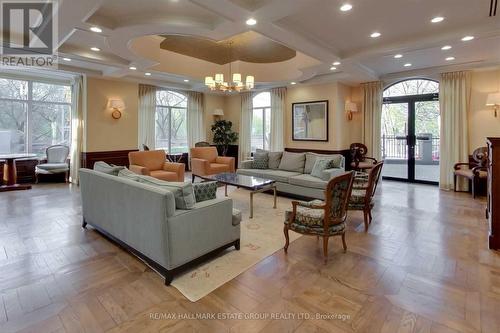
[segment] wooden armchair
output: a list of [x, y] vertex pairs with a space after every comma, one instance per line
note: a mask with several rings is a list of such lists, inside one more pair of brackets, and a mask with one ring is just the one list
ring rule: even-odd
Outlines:
[[235, 159], [232, 157], [228, 157], [218, 156], [218, 152], [216, 147], [196, 147], [190, 149], [191, 164], [192, 174], [192, 180], [193, 182], [196, 176], [203, 176], [216, 174], [226, 172], [235, 173]]
[[475, 149], [472, 155], [472, 161], [469, 161], [469, 163], [456, 163], [454, 166], [454, 191], [456, 192], [457, 177], [464, 177], [471, 181], [472, 187], [471, 191], [474, 199], [476, 196], [476, 190], [480, 180], [487, 178], [487, 169], [488, 151], [487, 147], [481, 147], [476, 149]]
[[348, 208], [350, 210], [358, 210], [363, 211], [364, 215], [365, 232], [367, 230], [372, 221], [372, 209], [374, 205], [374, 200], [373, 200], [381, 174], [384, 161], [381, 161], [376, 164], [369, 172], [368, 174], [362, 175], [355, 178], [352, 192]]
[[184, 182], [185, 164], [181, 163], [166, 162], [166, 154], [164, 150], [153, 150], [151, 151], [138, 151], [129, 153], [129, 168], [132, 172], [143, 175], [147, 175], [158, 179], [167, 181]]
[[350, 150], [352, 161], [350, 165], [353, 170], [361, 171], [373, 168], [377, 161], [375, 158], [366, 156], [368, 150], [365, 144], [359, 143], [352, 143], [350, 146]]
[[292, 210], [285, 211], [284, 233], [286, 242], [284, 248], [285, 254], [289, 246], [289, 229], [298, 233], [308, 235], [313, 235], [323, 238], [323, 249], [325, 262], [327, 261], [328, 253], [328, 241], [330, 236], [341, 236], [343, 245], [344, 253], [347, 249], [345, 238], [345, 222], [347, 215], [347, 207], [352, 188], [353, 178], [354, 172], [349, 172], [331, 179], [327, 185], [325, 193], [326, 201], [316, 200], [309, 202], [292, 201]]

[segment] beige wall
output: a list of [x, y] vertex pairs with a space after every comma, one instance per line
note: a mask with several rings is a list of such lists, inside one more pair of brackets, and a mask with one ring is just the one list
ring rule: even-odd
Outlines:
[[[85, 127], [86, 135], [86, 147], [85, 151], [90, 152], [133, 149], [137, 149], [138, 131], [138, 83], [134, 83], [117, 80], [100, 79], [89, 77], [87, 85], [87, 114]], [[112, 110], [106, 107], [109, 99], [122, 99], [126, 107], [122, 112], [122, 117], [116, 120], [111, 117]]]
[[473, 71], [471, 83], [472, 88], [471, 97], [471, 104], [469, 118], [469, 149], [471, 154], [475, 148], [486, 145], [486, 137], [493, 136], [500, 137], [500, 113], [499, 117], [495, 118], [493, 108], [485, 106], [488, 93], [496, 92], [500, 91], [500, 70], [492, 70], [488, 71]]
[[204, 97], [204, 107], [205, 119], [206, 137], [208, 142], [212, 141], [211, 125], [212, 126], [214, 122], [213, 111], [219, 108], [225, 110], [225, 98], [223, 95], [205, 94]]

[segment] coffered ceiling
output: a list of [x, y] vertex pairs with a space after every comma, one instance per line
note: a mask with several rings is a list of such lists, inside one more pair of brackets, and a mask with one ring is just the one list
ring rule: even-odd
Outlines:
[[[87, 70], [106, 76], [138, 79], [166, 86], [203, 90], [203, 77], [218, 72], [228, 73], [228, 61], [233, 59], [232, 66], [242, 73], [255, 75], [257, 87], [285, 86], [293, 81], [300, 83], [340, 81], [349, 85], [396, 75], [412, 75], [430, 68], [434, 71], [440, 71], [495, 66], [500, 65], [500, 16], [490, 16], [490, 0], [236, 0], [65, 0], [61, 2], [59, 20], [60, 56], [71, 59], [60, 63], [62, 68]], [[256, 61], [239, 56], [230, 60], [215, 46], [225, 40], [243, 40], [238, 47], [252, 53]], [[258, 22], [250, 27], [244, 22], [253, 17]], [[353, 7], [346, 11], [340, 10], [346, 3]], [[98, 26], [103, 32], [94, 32], [89, 29]], [[464, 36], [473, 36], [473, 40], [461, 41]], [[442, 17], [441, 22], [430, 22], [435, 17]], [[369, 36], [376, 32], [381, 35], [374, 38]], [[447, 50], [441, 49], [445, 44], [452, 47]], [[171, 38], [170, 47], [164, 37]], [[97, 47], [101, 51], [92, 51], [90, 47]]]

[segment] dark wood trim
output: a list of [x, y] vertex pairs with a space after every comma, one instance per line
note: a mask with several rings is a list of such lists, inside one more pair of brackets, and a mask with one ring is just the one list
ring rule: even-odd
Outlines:
[[[329, 140], [329, 100], [318, 100], [316, 101], [312, 101], [300, 102], [292, 103], [292, 116], [291, 114], [292, 122], [292, 140], [294, 141], [309, 142], [328, 142]], [[322, 139], [317, 140], [313, 139], [296, 139], [294, 135], [294, 109], [295, 105], [305, 104], [309, 104], [310, 103], [326, 103], [326, 140]]]
[[81, 152], [81, 167], [86, 168], [93, 169], [94, 163], [98, 161], [103, 161], [109, 164], [113, 164], [123, 166], [129, 166], [128, 154], [129, 152], [138, 151], [138, 149], [131, 150], [120, 150], [112, 151], [90, 152]]
[[300, 153], [310, 152], [320, 154], [340, 154], [344, 156], [345, 160], [345, 167], [346, 171], [350, 171], [351, 169], [351, 165], [352, 159], [351, 154], [349, 149], [335, 150], [321, 150], [317, 149], [297, 148], [285, 148], [285, 151], [291, 152]]
[[92, 224], [83, 219], [82, 224], [82, 228], [86, 228], [89, 225], [106, 238], [126, 251], [130, 252], [144, 262], [154, 270], [165, 277], [165, 285], [170, 285], [174, 277], [187, 270], [218, 254], [228, 248], [234, 246], [236, 250], [240, 250], [240, 239], [235, 240], [199, 257], [172, 270], [167, 269], [141, 252], [115, 237], [103, 229]]

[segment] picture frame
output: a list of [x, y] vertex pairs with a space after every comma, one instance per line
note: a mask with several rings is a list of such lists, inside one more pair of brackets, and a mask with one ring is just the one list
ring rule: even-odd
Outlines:
[[315, 101], [292, 103], [292, 141], [304, 141], [327, 142], [329, 139], [329, 100], [318, 100], [320, 101]]

